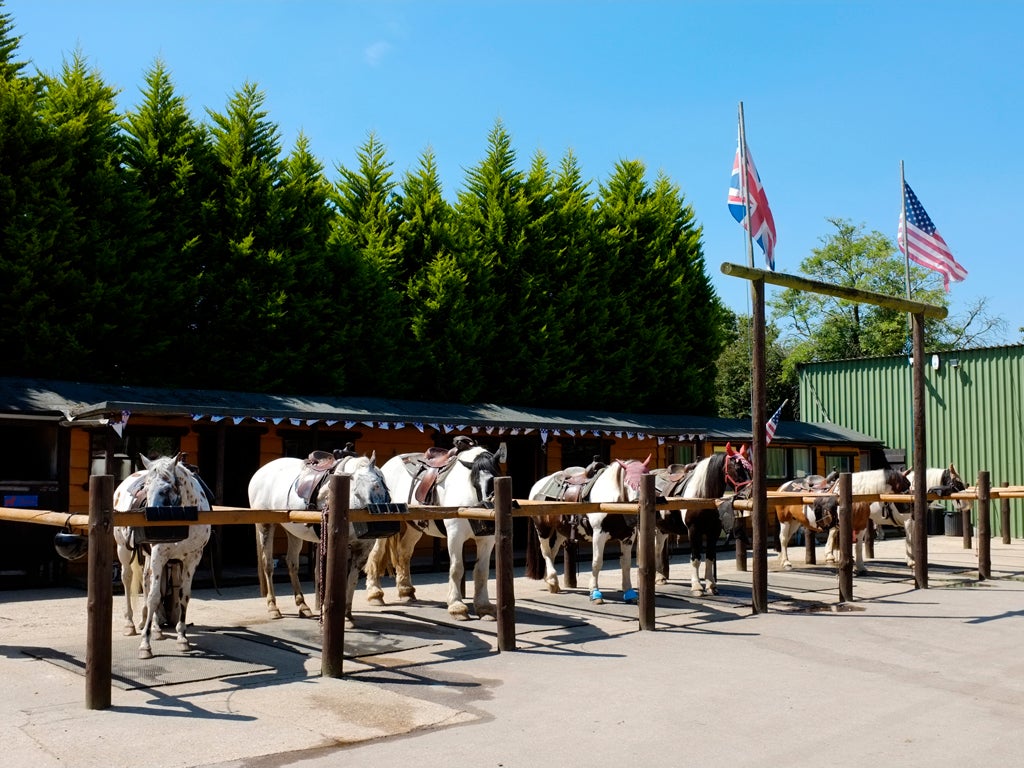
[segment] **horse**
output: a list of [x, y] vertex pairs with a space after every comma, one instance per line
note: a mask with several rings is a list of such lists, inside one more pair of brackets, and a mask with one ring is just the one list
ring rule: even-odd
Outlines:
[[[742, 519], [733, 515], [731, 505], [720, 505], [716, 508], [672, 510], [662, 510], [656, 515], [655, 544], [656, 582], [663, 585], [668, 579], [667, 561], [664, 556], [665, 544], [670, 535], [687, 535], [691, 552], [691, 594], [701, 596], [706, 593], [717, 594], [717, 542], [724, 528], [733, 532]], [[750, 493], [753, 470], [744, 445], [738, 452], [727, 444], [725, 452], [717, 452], [695, 463], [694, 467], [675, 482], [662, 482], [661, 495], [669, 496], [677, 494], [686, 499], [721, 499], [731, 490], [735, 497], [741, 498]], [[704, 581], [700, 579], [700, 563], [705, 560]], [[661, 474], [670, 478], [676, 473], [668, 472]]]
[[[592, 542], [592, 569], [589, 589], [590, 599], [596, 604], [604, 603], [604, 596], [599, 587], [599, 574], [603, 566], [605, 545], [610, 541], [619, 541], [623, 602], [632, 604], [638, 602], [639, 594], [631, 585], [632, 551], [637, 532], [638, 516], [613, 513], [589, 513], [585, 515], [562, 515], [554, 514], [533, 516], [527, 556], [527, 577], [547, 582], [550, 593], [561, 592], [554, 561], [563, 543], [578, 536]], [[529, 499], [586, 502], [634, 502], [638, 501], [641, 477], [649, 472], [650, 457], [645, 460], [616, 460], [609, 466], [596, 461], [586, 468], [572, 467], [551, 474], [538, 480], [531, 488]]]
[[[905, 532], [906, 560], [907, 566], [914, 567], [912, 542], [913, 520], [913, 504], [872, 502], [870, 516], [876, 526], [888, 525], [904, 527]], [[934, 467], [926, 469], [926, 483], [928, 491], [944, 496], [953, 493], [965, 491], [967, 487], [952, 462], [948, 468]], [[971, 502], [966, 499], [956, 499], [953, 504], [959, 514], [971, 510]], [[911, 468], [903, 472], [908, 478], [910, 485], [909, 492], [913, 493], [915, 474]], [[858, 549], [862, 548], [866, 539], [867, 531], [863, 531], [855, 544]]]
[[[447, 609], [450, 616], [458, 621], [469, 620], [469, 609], [464, 601], [462, 584], [465, 572], [464, 547], [469, 539], [475, 540], [476, 561], [473, 571], [474, 590], [473, 605], [476, 616], [486, 620], [496, 620], [496, 608], [489, 598], [488, 583], [491, 556], [495, 545], [494, 522], [461, 518], [450, 518], [442, 520], [424, 520], [405, 523], [399, 535], [376, 543], [366, 564], [367, 601], [375, 605], [383, 605], [381, 580], [389, 561], [394, 570], [400, 600], [408, 602], [416, 599], [411, 577], [411, 558], [416, 545], [423, 534], [446, 539], [449, 558], [449, 585], [447, 597]], [[429, 505], [464, 507], [486, 506], [493, 502], [495, 478], [502, 474], [497, 456], [482, 446], [473, 445], [469, 438], [459, 437], [451, 450], [433, 449], [424, 453], [399, 454], [389, 459], [381, 468], [392, 497], [413, 507]]]
[[[373, 505], [390, 503], [390, 494], [382, 472], [376, 465], [376, 456], [338, 455], [317, 451], [305, 459], [286, 457], [275, 459], [259, 468], [250, 480], [248, 491], [250, 509], [280, 510], [301, 508], [326, 512], [329, 499], [329, 475], [350, 474], [349, 509], [364, 509]], [[321, 544], [321, 525], [282, 522], [281, 527], [288, 535], [286, 562], [299, 617], [309, 618], [313, 615], [303, 595], [298, 574], [299, 554], [303, 541]], [[258, 563], [266, 589], [267, 610], [272, 618], [281, 618], [282, 614], [277, 605], [273, 584], [273, 540], [274, 524], [256, 523]], [[352, 600], [360, 569], [364, 566], [374, 540], [359, 537], [355, 524], [349, 524], [349, 565], [346, 587], [346, 625], [352, 626]], [[325, 576], [321, 568], [320, 579]]]
[[[907, 493], [910, 488], [910, 482], [902, 472], [889, 468], [854, 472], [851, 476], [852, 494], [857, 495], [880, 494], [884, 493], [901, 494]], [[854, 500], [851, 510], [851, 521], [855, 543], [867, 528], [871, 510], [871, 502]], [[826, 544], [826, 562], [836, 562], [839, 545], [837, 525], [830, 530]], [[865, 573], [862, 548], [857, 547], [855, 553], [854, 572], [859, 575]]]
[[[132, 605], [134, 575], [141, 571], [143, 601], [141, 630], [142, 636], [138, 652], [139, 659], [152, 659], [151, 639], [162, 639], [163, 634], [157, 612], [166, 593], [172, 593], [177, 602], [176, 618], [168, 614], [167, 619], [174, 620], [178, 647], [186, 651], [190, 646], [186, 633], [186, 611], [191, 598], [192, 581], [211, 533], [211, 525], [188, 525], [181, 539], [174, 541], [156, 541], [167, 536], [167, 527], [155, 527], [147, 533], [145, 528], [114, 527], [114, 535], [126, 599], [124, 636], [137, 634]], [[173, 507], [193, 507], [198, 511], [208, 511], [212, 507], [204, 486], [197, 474], [182, 461], [183, 453], [172, 457], [161, 457], [151, 461], [144, 456], [140, 457], [145, 468], [129, 475], [114, 489], [113, 508], [119, 512], [142, 508]], [[145, 569], [139, 567], [145, 557]], [[174, 575], [180, 564], [180, 575]], [[143, 540], [147, 538], [154, 539], [148, 543]]]
[[820, 494], [821, 498], [810, 504], [799, 502], [774, 506], [779, 526], [779, 545], [778, 566], [790, 571], [793, 567], [788, 556], [788, 545], [797, 528], [803, 527], [809, 536], [830, 531], [838, 524], [837, 506], [836, 497], [832, 495], [839, 472], [833, 472], [828, 476], [812, 475], [788, 481], [779, 486], [778, 491], [806, 495]]

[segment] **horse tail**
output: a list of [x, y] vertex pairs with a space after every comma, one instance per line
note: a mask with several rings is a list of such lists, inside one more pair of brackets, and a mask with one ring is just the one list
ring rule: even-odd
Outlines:
[[398, 547], [401, 534], [388, 537], [385, 541], [383, 552], [379, 565], [380, 571], [378, 575], [391, 576], [396, 574], [395, 563], [399, 562], [399, 551]]
[[544, 579], [545, 573], [545, 566], [541, 552], [538, 530], [535, 521], [531, 518], [528, 525], [528, 529], [526, 551], [526, 574], [528, 578], [536, 580]]

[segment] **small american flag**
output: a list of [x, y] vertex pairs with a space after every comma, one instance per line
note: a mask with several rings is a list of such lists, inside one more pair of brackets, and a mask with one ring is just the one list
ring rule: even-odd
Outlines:
[[[776, 241], [776, 231], [773, 217], [769, 207], [766, 195], [749, 150], [748, 146], [745, 153], [747, 169], [747, 195], [751, 203], [749, 216], [751, 237], [761, 248], [765, 255], [766, 263], [771, 272], [775, 270], [774, 252]], [[746, 228], [746, 202], [743, 197], [739, 170], [740, 162], [740, 149], [738, 145], [734, 161], [728, 199], [729, 209], [735, 219]]]
[[[906, 254], [909, 259], [922, 266], [941, 273], [946, 291], [950, 291], [950, 281], [964, 281], [968, 272], [958, 263], [929, 216], [908, 184], [904, 181], [905, 210], [909, 225], [906, 229]], [[904, 252], [904, 236], [905, 222], [901, 211], [898, 229], [898, 242], [900, 251]]]
[[784, 402], [766, 423], [766, 445], [770, 444], [776, 432], [780, 420], [781, 412], [785, 404]]

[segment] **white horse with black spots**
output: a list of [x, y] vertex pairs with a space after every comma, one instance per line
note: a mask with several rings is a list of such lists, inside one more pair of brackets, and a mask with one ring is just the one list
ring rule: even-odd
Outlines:
[[[362, 509], [389, 504], [391, 498], [383, 475], [375, 462], [375, 456], [343, 456], [305, 490], [301, 480], [313, 474], [312, 461], [289, 457], [278, 458], [259, 468], [250, 481], [248, 489], [250, 508], [267, 510], [314, 509], [326, 516], [329, 500], [329, 475], [350, 475], [349, 509]], [[303, 542], [321, 543], [322, 524], [284, 523], [280, 526], [289, 534], [285, 559], [299, 616], [309, 619], [313, 614], [305, 600], [299, 577], [299, 556]], [[267, 609], [272, 618], [281, 618], [273, 586], [273, 540], [274, 524], [256, 524], [257, 550], [266, 585]], [[349, 565], [346, 588], [346, 624], [352, 624], [352, 601], [360, 570], [364, 565], [375, 540], [360, 538], [354, 525], [349, 523]]]
[[[166, 617], [175, 621], [177, 644], [184, 651], [190, 647], [186, 634], [186, 612], [190, 601], [192, 580], [210, 536], [211, 525], [188, 525], [188, 533], [180, 540], [145, 543], [142, 528], [115, 527], [114, 535], [126, 599], [124, 635], [129, 636], [137, 633], [132, 607], [135, 575], [141, 572], [143, 601], [141, 630], [142, 636], [138, 654], [141, 659], [152, 659], [151, 639], [161, 639], [163, 634], [158, 617], [161, 603], [170, 590], [176, 592], [171, 596], [177, 605], [177, 617]], [[181, 453], [174, 457], [163, 457], [153, 460], [141, 457], [145, 469], [131, 474], [115, 488], [113, 503], [115, 511], [128, 511], [146, 508], [192, 507], [198, 512], [211, 510], [210, 502], [198, 477], [181, 460]], [[161, 526], [153, 529], [158, 538]]]

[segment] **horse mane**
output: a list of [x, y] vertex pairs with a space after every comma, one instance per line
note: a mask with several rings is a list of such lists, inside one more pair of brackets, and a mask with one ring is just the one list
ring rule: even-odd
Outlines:
[[698, 462], [691, 474], [684, 481], [682, 492], [683, 498], [716, 498], [724, 492], [724, 480], [721, 471], [726, 457], [726, 453], [713, 453], [712, 455]]

